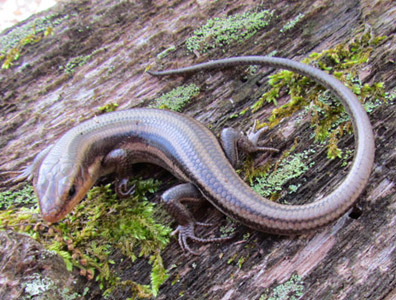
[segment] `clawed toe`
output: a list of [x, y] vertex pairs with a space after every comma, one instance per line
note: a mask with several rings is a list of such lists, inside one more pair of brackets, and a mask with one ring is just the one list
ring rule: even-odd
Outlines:
[[207, 223], [199, 222], [195, 222], [195, 225], [205, 227], [210, 227], [215, 225], [212, 223]]
[[270, 147], [263, 147], [259, 146], [261, 147], [256, 147], [256, 151], [271, 152], [279, 152], [280, 150], [276, 148]]
[[188, 238], [194, 242], [202, 244], [208, 243], [219, 242], [223, 242], [228, 240], [232, 238], [233, 236], [222, 238], [210, 238], [206, 239], [197, 237], [195, 236], [194, 229], [195, 225], [204, 226], [206, 227], [211, 225], [212, 224], [204, 223], [197, 222], [195, 223], [190, 223], [187, 225], [180, 225], [176, 228], [177, 229], [170, 234], [174, 235], [178, 234], [178, 240], [179, 244], [183, 251], [186, 251], [194, 255], [199, 255], [201, 254], [191, 249], [187, 241]]
[[246, 135], [248, 139], [252, 144], [257, 146], [258, 142], [258, 141], [263, 133], [268, 130], [268, 128], [267, 126], [263, 127], [256, 131], [257, 123], [259, 121], [255, 120], [253, 125], [250, 127], [246, 133]]
[[267, 126], [263, 127], [256, 131], [257, 124], [257, 120], [255, 120], [254, 123], [249, 129], [246, 134], [246, 136], [251, 146], [251, 147], [255, 150], [250, 152], [264, 151], [275, 152], [279, 152], [279, 149], [271, 147], [266, 147], [258, 146], [258, 142], [264, 132], [265, 132], [269, 129]]
[[130, 186], [129, 184], [129, 180], [127, 178], [123, 178], [116, 181], [116, 185], [115, 190], [119, 197], [123, 198], [128, 197], [134, 194], [135, 190], [135, 185]]

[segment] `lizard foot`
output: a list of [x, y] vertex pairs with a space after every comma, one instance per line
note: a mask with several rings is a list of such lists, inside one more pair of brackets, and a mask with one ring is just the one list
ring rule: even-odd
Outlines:
[[130, 196], [134, 194], [135, 190], [135, 185], [130, 186], [129, 183], [129, 179], [127, 178], [123, 178], [121, 179], [117, 179], [115, 185], [115, 190], [117, 194], [120, 198], [125, 198]]
[[189, 239], [193, 241], [194, 242], [202, 244], [208, 243], [219, 242], [224, 242], [234, 237], [232, 236], [231, 236], [223, 238], [207, 238], [209, 239], [200, 238], [196, 237], [194, 232], [195, 226], [195, 225], [208, 227], [206, 226], [211, 226], [212, 224], [198, 222], [192, 223], [194, 222], [191, 222], [186, 225], [179, 225], [171, 234], [172, 236], [178, 234], [178, 241], [180, 246], [184, 252], [187, 251], [191, 254], [195, 255], [199, 255], [201, 254], [197, 252], [193, 250], [192, 250], [188, 244], [187, 239]]
[[279, 152], [279, 149], [278, 149], [271, 147], [266, 147], [258, 146], [258, 142], [263, 133], [267, 131], [269, 127], [263, 127], [260, 129], [256, 131], [257, 124], [257, 120], [255, 120], [254, 124], [249, 129], [246, 134], [247, 140], [248, 140], [250, 145], [248, 146], [244, 146], [248, 152], [266, 151], [273, 152]]

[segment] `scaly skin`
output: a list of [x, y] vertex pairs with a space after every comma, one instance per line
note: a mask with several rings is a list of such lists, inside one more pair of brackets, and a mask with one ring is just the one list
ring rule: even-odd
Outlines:
[[[53, 222], [60, 220], [80, 201], [99, 177], [115, 171], [125, 185], [124, 178], [128, 176], [126, 169], [135, 162], [152, 162], [164, 167], [185, 182], [191, 183], [191, 187], [184, 186], [184, 194], [180, 198], [186, 197], [190, 188], [195, 191], [190, 194], [196, 194], [196, 189], [217, 208], [225, 214], [256, 230], [279, 234], [292, 234], [301, 233], [326, 225], [341, 216], [352, 206], [367, 184], [373, 164], [375, 150], [373, 132], [367, 115], [356, 96], [337, 79], [313, 67], [286, 59], [255, 56], [257, 57], [238, 57], [218, 60], [180, 69], [160, 72], [150, 72], [151, 75], [158, 76], [189, 73], [203, 70], [241, 65], [262, 65], [290, 70], [309, 77], [329, 89], [342, 103], [349, 114], [354, 128], [356, 150], [352, 166], [344, 181], [331, 193], [318, 201], [302, 205], [284, 205], [273, 202], [256, 194], [248, 185], [241, 180], [228, 160], [216, 138], [205, 126], [191, 118], [174, 112], [145, 108], [141, 108], [109, 113], [85, 122], [68, 131], [37, 163], [20, 177], [33, 175], [35, 189], [40, 201], [41, 211], [44, 219]], [[194, 222], [176, 198], [176, 203], [170, 204], [173, 214], [181, 225], [178, 229], [182, 246], [190, 251], [185, 241], [187, 237], [200, 242], [205, 241], [194, 236]]]
[[[375, 148], [372, 128], [368, 117], [364, 109], [356, 97], [345, 85], [335, 78], [313, 67], [284, 58], [251, 56], [222, 59], [179, 69], [159, 72], [148, 72], [154, 76], [159, 76], [191, 73], [203, 70], [228, 67], [240, 65], [260, 65], [287, 69], [308, 77], [328, 88], [342, 103], [350, 116], [354, 130], [356, 150], [352, 166], [346, 178], [333, 192], [318, 201], [309, 204], [288, 206], [272, 202], [255, 194], [243, 184], [235, 179], [227, 169], [225, 177], [229, 177], [225, 186], [223, 181], [220, 189], [215, 189], [213, 184], [205, 184], [202, 188], [204, 193], [217, 208], [233, 218], [252, 228], [269, 233], [288, 234], [302, 233], [325, 225], [333, 221], [342, 215], [352, 206], [367, 184], [373, 164]], [[223, 192], [227, 194], [224, 198]]]

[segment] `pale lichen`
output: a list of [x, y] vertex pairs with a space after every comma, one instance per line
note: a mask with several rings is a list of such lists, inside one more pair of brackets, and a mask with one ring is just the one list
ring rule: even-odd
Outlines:
[[199, 87], [194, 84], [190, 84], [188, 85], [183, 85], [171, 90], [170, 92], [164, 94], [158, 98], [154, 100], [154, 103], [150, 107], [165, 109], [176, 111], [180, 111], [190, 100], [198, 95], [200, 91]]
[[296, 26], [296, 24], [300, 22], [305, 16], [305, 14], [301, 13], [296, 16], [296, 17], [289, 21], [284, 25], [280, 31], [281, 32], [283, 33], [290, 30]]
[[267, 290], [267, 292], [260, 297], [259, 300], [294, 300], [301, 299], [304, 293], [304, 284], [301, 276], [295, 274], [290, 277], [288, 281], [278, 285], [271, 290]]
[[[306, 151], [289, 156], [281, 160], [273, 172], [260, 177], [256, 177], [253, 183], [252, 188], [258, 193], [263, 196], [268, 197], [272, 196], [282, 191], [285, 184], [292, 179], [296, 178], [300, 176], [306, 172], [312, 165], [309, 157], [315, 150], [306, 150]], [[297, 192], [298, 186], [292, 184], [289, 188], [290, 193]]]
[[198, 51], [198, 52], [203, 53], [211, 49], [228, 45], [235, 42], [239, 43], [255, 35], [260, 30], [268, 25], [273, 16], [273, 11], [265, 10], [258, 12], [244, 12], [246, 13], [232, 15], [225, 18], [217, 18], [210, 19], [202, 26], [194, 31], [193, 35], [187, 39], [186, 44], [188, 50], [192, 52]]

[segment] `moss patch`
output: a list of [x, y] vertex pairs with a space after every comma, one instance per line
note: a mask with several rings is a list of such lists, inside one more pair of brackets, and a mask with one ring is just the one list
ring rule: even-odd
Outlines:
[[154, 100], [154, 104], [150, 105], [150, 107], [173, 110], [174, 111], [180, 111], [190, 100], [198, 95], [200, 91], [199, 87], [194, 84], [189, 84], [191, 85], [186, 85], [180, 86], [174, 89], [158, 98]]
[[104, 106], [98, 107], [99, 114], [108, 113], [106, 112], [111, 112], [115, 111], [118, 107], [119, 105], [116, 103], [109, 103], [105, 105]]
[[34, 194], [33, 187], [30, 185], [24, 186], [21, 190], [12, 192], [8, 191], [0, 192], [0, 209], [8, 209], [12, 207], [25, 206], [31, 206], [36, 204], [37, 202], [36, 198]]
[[38, 43], [43, 38], [47, 36], [54, 35], [54, 28], [62, 23], [68, 16], [63, 17], [54, 15], [48, 17], [38, 18], [22, 26], [19, 26], [13, 29], [6, 34], [0, 37], [0, 61], [3, 61], [2, 65], [2, 69], [9, 69], [13, 64], [16, 61], [20, 58], [22, 52], [27, 45]]
[[[283, 119], [303, 110], [310, 115], [316, 142], [327, 143], [329, 158], [342, 157], [342, 152], [337, 145], [340, 138], [346, 133], [352, 133], [352, 126], [342, 104], [336, 99], [324, 88], [310, 79], [287, 70], [283, 70], [271, 76], [269, 82], [271, 89], [267, 92], [254, 104], [239, 114], [244, 115], [248, 110], [257, 111], [267, 102], [271, 102], [276, 105], [279, 99], [287, 94], [290, 96], [289, 101], [285, 104], [274, 109], [267, 122], [259, 125], [273, 127], [280, 123]], [[372, 37], [368, 32], [348, 44], [341, 44], [333, 48], [317, 53], [313, 53], [301, 62], [313, 65], [331, 74], [346, 84], [357, 96], [368, 112], [385, 102], [387, 98], [384, 88], [384, 83], [363, 84], [358, 77], [358, 69], [367, 62], [372, 51], [385, 37]]]
[[164, 59], [167, 56], [171, 53], [176, 51], [176, 47], [175, 46], [171, 46], [169, 47], [163, 51], [158, 54], [157, 55], [157, 59], [160, 60]]
[[[274, 168], [273, 172], [263, 175], [265, 176], [256, 177], [253, 182], [252, 187], [256, 192], [265, 197], [278, 198], [279, 194], [282, 190], [284, 185], [291, 180], [300, 176], [306, 172], [312, 165], [309, 158], [312, 153], [314, 153], [314, 150], [306, 150], [306, 151], [289, 156], [281, 160]], [[288, 188], [290, 193], [296, 192], [299, 186], [294, 185], [290, 185]]]
[[295, 27], [297, 23], [298, 23], [306, 16], [302, 13], [300, 13], [294, 18], [285, 24], [280, 31], [281, 32], [283, 33], [289, 31]]
[[78, 56], [71, 59], [69, 61], [64, 67], [60, 67], [60, 69], [63, 69], [65, 73], [72, 75], [77, 67], [80, 67], [84, 65], [91, 59], [91, 55], [80, 55], [82, 56]]
[[[13, 229], [30, 235], [44, 245], [47, 249], [54, 251], [64, 259], [67, 267], [70, 271], [74, 268], [78, 269], [81, 275], [85, 276], [90, 280], [97, 280], [104, 291], [102, 295], [107, 296], [118, 286], [130, 286], [133, 297], [150, 297], [157, 294], [159, 287], [168, 277], [161, 258], [161, 249], [165, 248], [169, 241], [170, 228], [157, 223], [154, 216], [154, 210], [155, 204], [147, 201], [146, 193], [153, 193], [158, 189], [159, 181], [151, 180], [135, 180], [131, 183], [135, 185], [135, 194], [132, 198], [120, 200], [111, 189], [110, 185], [95, 187], [87, 194], [88, 201], [84, 201], [80, 204], [63, 220], [56, 224], [49, 225], [42, 222], [37, 206], [30, 208], [10, 208], [6, 210], [0, 211], [0, 227]], [[112, 267], [116, 262], [111, 259], [115, 246], [128, 258], [135, 262], [138, 258], [146, 258], [152, 266], [151, 285], [145, 285], [131, 280], [123, 281], [115, 272]]]
[[302, 279], [298, 274], [291, 276], [289, 280], [279, 285], [272, 289], [272, 291], [269, 290], [258, 299], [260, 300], [295, 300], [299, 299], [303, 296], [304, 286]]
[[188, 50], [192, 52], [197, 51], [201, 53], [204, 53], [211, 49], [216, 48], [223, 47], [232, 43], [239, 43], [255, 35], [260, 30], [268, 25], [273, 16], [273, 11], [264, 10], [259, 12], [244, 12], [246, 13], [232, 15], [226, 18], [217, 18], [209, 19], [206, 24], [194, 31], [193, 35], [186, 40], [186, 46]]

